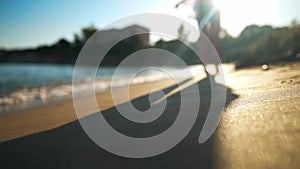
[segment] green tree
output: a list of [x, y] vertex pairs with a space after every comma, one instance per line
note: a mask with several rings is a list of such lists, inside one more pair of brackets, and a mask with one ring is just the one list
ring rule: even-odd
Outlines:
[[93, 25], [89, 25], [91, 26], [86, 27], [81, 30], [82, 34], [82, 41], [84, 41], [84, 42], [88, 40], [94, 33], [98, 31], [98, 29]]

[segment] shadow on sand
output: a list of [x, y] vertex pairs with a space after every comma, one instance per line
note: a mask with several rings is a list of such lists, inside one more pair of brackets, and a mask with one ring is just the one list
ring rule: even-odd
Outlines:
[[[104, 150], [98, 146], [85, 134], [78, 121], [73, 122], [58, 128], [48, 131], [35, 134], [21, 138], [5, 142], [0, 144], [0, 160], [1, 158], [0, 168], [4, 169], [9, 168], [65, 168], [80, 169], [85, 168], [89, 169], [96, 168], [129, 168], [137, 168], [150, 169], [157, 168], [172, 169], [176, 168], [180, 169], [197, 168], [215, 168], [217, 150], [216, 145], [217, 137], [214, 133], [205, 143], [199, 144], [198, 139], [209, 109], [211, 96], [210, 85], [210, 80], [207, 78], [197, 83], [201, 97], [201, 103], [197, 119], [192, 129], [187, 136], [180, 143], [170, 150], [162, 154], [153, 157], [141, 159], [133, 159], [116, 156]], [[180, 91], [171, 96], [167, 100], [167, 106], [164, 113], [156, 120], [147, 124], [137, 124], [125, 120], [117, 111], [115, 107], [108, 109], [103, 112], [104, 116], [116, 130], [130, 136], [141, 137], [147, 137], [155, 135], [162, 132], [172, 124], [176, 118], [180, 105]], [[148, 103], [148, 96], [144, 96], [132, 101], [133, 105], [138, 109], [143, 110], [150, 106]], [[226, 106], [237, 97], [230, 88], [227, 88], [227, 95]], [[179, 86], [176, 85], [163, 90], [168, 93]], [[190, 90], [188, 88], [183, 90]]]

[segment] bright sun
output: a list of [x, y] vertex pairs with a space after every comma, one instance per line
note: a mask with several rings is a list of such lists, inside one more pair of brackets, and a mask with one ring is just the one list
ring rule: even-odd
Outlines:
[[[239, 33], [247, 26], [252, 24], [263, 25], [267, 24], [280, 25], [279, 13], [280, 15], [279, 6], [279, 0], [212, 0], [215, 5], [220, 11], [220, 20], [222, 28], [227, 29], [228, 33], [234, 36], [238, 36]], [[170, 4], [170, 0], [164, 0], [162, 5], [160, 5], [162, 13], [170, 14], [184, 19], [197, 27], [197, 23], [193, 17], [193, 3], [197, 0], [192, 0], [188, 1], [189, 3], [180, 6], [180, 7], [175, 9], [174, 6], [181, 0], [171, 0], [175, 4]]]
[[244, 27], [250, 24], [257, 24], [276, 23], [278, 20], [278, 8], [279, 0], [213, 0], [216, 7], [220, 10], [221, 16], [221, 25], [227, 29], [234, 34]]

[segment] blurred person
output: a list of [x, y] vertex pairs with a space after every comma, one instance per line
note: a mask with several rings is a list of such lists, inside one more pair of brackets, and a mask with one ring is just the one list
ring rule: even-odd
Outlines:
[[[195, 13], [194, 17], [197, 21], [199, 29], [206, 35], [213, 45], [218, 54], [220, 54], [219, 34], [221, 30], [220, 23], [220, 13], [218, 9], [214, 7], [212, 0], [195, 0], [191, 2], [193, 0], [183, 0], [176, 4], [175, 8], [177, 8], [182, 4], [193, 4], [193, 9]], [[219, 73], [218, 64], [218, 58], [217, 58], [212, 55], [212, 56], [205, 57], [205, 63], [208, 64], [213, 64], [215, 67], [215, 71], [216, 69], [215, 75]], [[205, 71], [208, 76], [207, 68], [205, 64]], [[208, 49], [209, 51], [214, 50], [212, 49]], [[206, 48], [208, 47], [203, 47]]]

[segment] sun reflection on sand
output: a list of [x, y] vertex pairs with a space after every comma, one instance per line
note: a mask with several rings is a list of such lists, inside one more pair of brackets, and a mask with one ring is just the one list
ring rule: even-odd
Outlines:
[[[298, 122], [299, 116], [298, 111], [300, 107], [299, 104], [300, 98], [298, 94], [299, 90], [298, 86], [289, 86], [289, 88], [282, 88], [279, 82], [276, 84], [276, 78], [282, 77], [286, 77], [286, 73], [278, 73], [279, 68], [270, 72], [257, 76], [257, 71], [263, 72], [257, 68], [247, 72], [243, 70], [233, 74], [226, 76], [227, 86], [233, 86], [233, 91], [240, 96], [228, 105], [223, 115], [221, 122], [217, 131], [218, 144], [218, 165], [224, 168], [255, 168], [285, 168], [289, 165], [289, 168], [298, 168], [300, 156], [297, 149], [300, 145], [300, 137], [298, 133], [300, 126]], [[236, 83], [233, 79], [238, 76], [245, 76], [243, 83]], [[291, 77], [299, 71], [298, 69], [289, 71]], [[270, 85], [270, 81], [274, 84]]]

